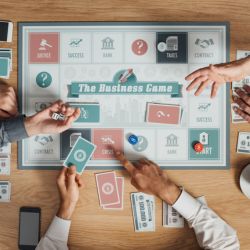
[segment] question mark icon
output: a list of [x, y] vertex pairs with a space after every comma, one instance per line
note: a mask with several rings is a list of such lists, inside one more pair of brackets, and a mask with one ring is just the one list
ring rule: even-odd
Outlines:
[[133, 144], [133, 149], [138, 152], [142, 152], [142, 151], [146, 150], [146, 149], [148, 146], [148, 139], [147, 141], [146, 137], [142, 136], [138, 136], [138, 143], [134, 145]]
[[132, 52], [133, 50], [134, 54], [139, 55], [143, 55], [147, 52], [148, 48], [148, 47], [147, 43], [143, 40], [142, 39], [139, 39], [135, 40], [132, 44]]
[[46, 85], [45, 82], [47, 78], [48, 78], [47, 73], [45, 73], [45, 72], [41, 74], [42, 80], [42, 85], [45, 86]]
[[137, 42], [138, 48], [138, 54], [141, 54], [141, 50], [143, 47], [144, 43], [140, 40]]
[[46, 88], [50, 86], [52, 82], [52, 76], [47, 72], [42, 72], [38, 74], [36, 78], [36, 82], [38, 86], [42, 88]]

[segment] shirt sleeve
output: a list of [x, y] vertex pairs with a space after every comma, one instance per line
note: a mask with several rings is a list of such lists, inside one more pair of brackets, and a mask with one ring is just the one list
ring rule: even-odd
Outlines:
[[4, 120], [0, 120], [0, 147], [2, 147], [6, 145], [7, 143], [16, 141], [21, 140], [28, 137], [24, 124], [24, 120], [25, 116], [23, 115], [19, 115], [19, 116]]
[[45, 235], [43, 236], [35, 250], [68, 250], [67, 241], [68, 243], [68, 238], [71, 222], [72, 221], [62, 219], [56, 216], [55, 216]]
[[180, 196], [173, 206], [173, 208], [183, 216], [187, 221], [190, 227], [194, 229], [198, 242], [201, 247], [205, 249], [216, 250], [236, 250], [240, 249], [240, 247], [236, 231], [223, 220], [213, 211], [205, 205], [201, 203], [190, 195], [183, 189]]

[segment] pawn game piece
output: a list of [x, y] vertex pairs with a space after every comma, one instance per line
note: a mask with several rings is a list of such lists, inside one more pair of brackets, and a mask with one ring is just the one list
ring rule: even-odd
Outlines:
[[130, 144], [134, 145], [138, 143], [138, 137], [135, 135], [133, 134], [129, 136], [128, 141]]

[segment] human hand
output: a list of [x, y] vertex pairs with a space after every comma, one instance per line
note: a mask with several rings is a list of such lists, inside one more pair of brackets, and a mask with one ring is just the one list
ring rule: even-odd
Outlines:
[[79, 175], [76, 174], [76, 166], [72, 166], [68, 168], [64, 167], [61, 171], [57, 179], [57, 184], [60, 196], [61, 201], [59, 210], [58, 211], [57, 216], [61, 218], [66, 220], [70, 220], [73, 213], [75, 209], [75, 207], [79, 199], [79, 190], [83, 185], [83, 183]]
[[236, 113], [242, 117], [245, 120], [249, 123], [250, 123], [250, 86], [246, 85], [244, 85], [243, 89], [236, 89], [235, 91], [238, 95], [240, 97], [234, 96], [233, 97], [233, 101], [239, 105], [239, 109], [238, 107], [235, 107], [233, 108], [235, 112]]
[[153, 162], [147, 159], [142, 159], [134, 163], [134, 164], [127, 160], [123, 153], [114, 150], [116, 158], [118, 159], [131, 176], [131, 184], [138, 189], [138, 191], [158, 196], [161, 199], [165, 201], [170, 205], [174, 204], [180, 195], [181, 191], [179, 187], [173, 182], [164, 173], [160, 168], [160, 167]]
[[239, 60], [228, 63], [214, 65], [210, 65], [209, 67], [202, 68], [197, 70], [190, 74], [184, 79], [191, 82], [186, 89], [189, 91], [197, 87], [198, 88], [195, 93], [196, 96], [200, 95], [204, 90], [207, 86], [211, 85], [212, 87], [211, 94], [211, 98], [215, 97], [219, 87], [223, 84], [227, 82], [238, 81], [245, 78], [248, 74], [250, 69], [249, 66], [250, 62], [250, 58], [246, 58]]
[[8, 118], [14, 116], [15, 116], [18, 114], [17, 101], [15, 92], [13, 88], [13, 87], [1, 83], [0, 86], [0, 119], [3, 118]]
[[[28, 135], [31, 136], [39, 134], [51, 134], [60, 133], [70, 128], [75, 120], [77, 120], [80, 114], [80, 110], [79, 108], [75, 109], [71, 107], [68, 107], [66, 104], [59, 100], [54, 103], [49, 107], [43, 110], [32, 116], [26, 118], [25, 121], [25, 127]], [[52, 115], [54, 112], [61, 113], [65, 116], [65, 120], [56, 120], [52, 119]]]

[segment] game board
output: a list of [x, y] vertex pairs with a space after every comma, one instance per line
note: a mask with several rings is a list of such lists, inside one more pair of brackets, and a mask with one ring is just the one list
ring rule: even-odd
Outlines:
[[[196, 69], [211, 64], [225, 62], [229, 59], [229, 23], [205, 23], [189, 22], [185, 23], [159, 22], [57, 22], [45, 23], [19, 23], [19, 96], [20, 112], [30, 115], [43, 109], [59, 98], [81, 109], [81, 115], [72, 128], [59, 135], [38, 135], [20, 142], [18, 147], [19, 169], [55, 169], [61, 166], [77, 138], [81, 136], [95, 144], [97, 148], [88, 164], [88, 169], [120, 169], [119, 163], [114, 158], [113, 153], [109, 146], [122, 150], [131, 161], [145, 156], [158, 163], [162, 168], [207, 169], [224, 169], [229, 167], [229, 110], [229, 86], [222, 86], [216, 98], [210, 100], [210, 88], [206, 89], [200, 97], [195, 97], [193, 91], [187, 94], [185, 76]], [[196, 141], [203, 141], [204, 149], [199, 153], [195, 152], [192, 144]], [[127, 141], [130, 134], [138, 136], [138, 144], [132, 145]]]

